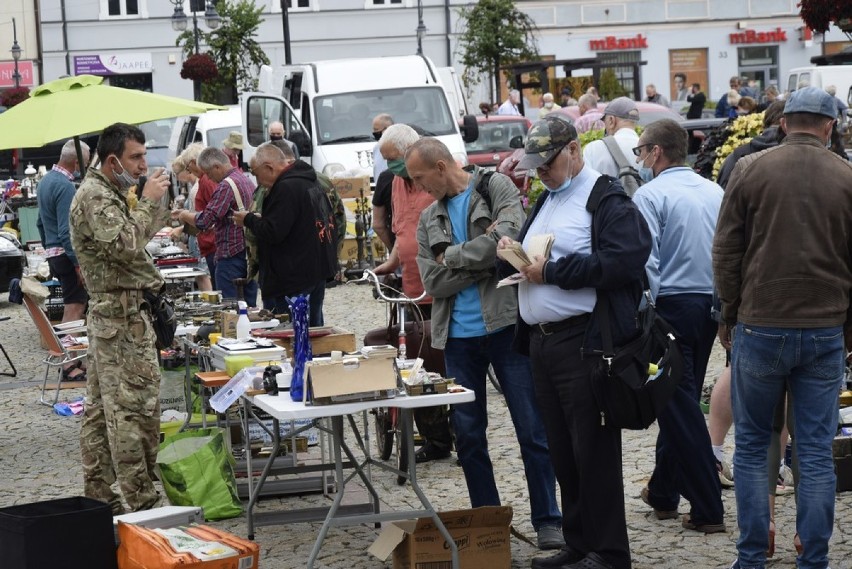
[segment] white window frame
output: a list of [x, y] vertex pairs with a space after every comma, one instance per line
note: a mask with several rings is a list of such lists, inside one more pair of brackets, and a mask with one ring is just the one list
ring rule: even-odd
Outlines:
[[[298, 4], [298, 0], [291, 0], [291, 6], [288, 10], [288, 13], [301, 12], [314, 12], [319, 11], [319, 0], [309, 0], [309, 7], [299, 7], [292, 4]], [[278, 14], [282, 12], [280, 0], [270, 0], [270, 12]]]
[[365, 9], [371, 10], [376, 9], [380, 10], [385, 9], [389, 9], [408, 8], [412, 7], [412, 0], [402, 0], [399, 2], [391, 3], [391, 0], [383, 0], [386, 2], [383, 4], [374, 4], [372, 0], [365, 0]]
[[130, 15], [126, 14], [126, 4], [127, 0], [120, 0], [122, 13], [119, 15], [109, 15], [109, 0], [99, 0], [100, 6], [99, 20], [140, 19], [148, 19], [147, 0], [137, 0], [139, 13]]

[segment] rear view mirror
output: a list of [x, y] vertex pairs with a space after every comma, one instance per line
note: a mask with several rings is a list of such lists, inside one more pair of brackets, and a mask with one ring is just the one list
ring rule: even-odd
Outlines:
[[463, 125], [461, 128], [462, 137], [465, 143], [471, 143], [476, 141], [479, 136], [479, 130], [478, 123], [474, 115], [466, 115], [463, 119]]
[[511, 138], [509, 142], [509, 147], [515, 149], [524, 148], [524, 138], [522, 135], [518, 135]]

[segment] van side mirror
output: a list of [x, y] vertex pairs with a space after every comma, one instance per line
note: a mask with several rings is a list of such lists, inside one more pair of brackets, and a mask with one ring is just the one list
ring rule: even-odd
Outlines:
[[518, 135], [511, 138], [509, 142], [509, 147], [515, 149], [524, 148], [524, 138], [522, 135]]
[[474, 115], [466, 115], [463, 119], [463, 124], [461, 128], [461, 132], [464, 143], [471, 143], [476, 141], [479, 136], [479, 129], [477, 120]]

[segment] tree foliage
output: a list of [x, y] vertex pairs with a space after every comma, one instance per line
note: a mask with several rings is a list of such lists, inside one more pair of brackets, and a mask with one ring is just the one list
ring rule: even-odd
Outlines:
[[538, 30], [532, 18], [516, 8], [513, 0], [481, 0], [458, 9], [460, 34], [456, 52], [465, 68], [461, 78], [468, 89], [481, 82], [483, 75], [489, 77], [489, 84], [492, 91], [492, 100], [499, 96], [500, 66], [523, 61], [534, 61], [540, 59], [535, 35]]
[[[218, 28], [210, 32], [202, 32], [199, 28], [199, 42], [205, 44], [218, 69], [218, 78], [203, 85], [202, 99], [209, 102], [236, 102], [238, 92], [256, 90], [259, 65], [269, 64], [269, 59], [255, 38], [262, 19], [263, 8], [256, 6], [254, 0], [217, 0], [216, 8], [222, 20]], [[192, 55], [194, 51], [193, 29], [188, 29], [178, 36], [176, 45], [181, 46], [186, 56]], [[222, 92], [229, 92], [228, 101], [222, 101]]]

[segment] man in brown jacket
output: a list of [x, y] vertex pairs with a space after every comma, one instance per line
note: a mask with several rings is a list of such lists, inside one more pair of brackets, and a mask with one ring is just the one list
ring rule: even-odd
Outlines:
[[723, 200], [713, 246], [713, 267], [724, 320], [733, 330], [732, 392], [736, 450], [734, 462], [739, 529], [738, 558], [731, 568], [764, 568], [769, 528], [766, 470], [767, 450], [772, 432], [773, 412], [785, 382], [793, 401], [800, 472], [797, 506], [797, 528], [804, 551], [796, 560], [800, 569], [825, 569], [828, 565], [828, 544], [834, 524], [835, 477], [832, 458], [832, 442], [837, 426], [838, 397], [844, 374], [844, 328], [849, 346], [852, 255], [852, 166], [826, 149], [837, 113], [831, 96], [816, 87], [794, 91], [785, 105], [782, 127], [789, 134], [782, 145], [742, 158], [736, 165]]

